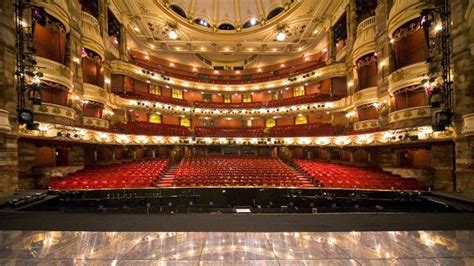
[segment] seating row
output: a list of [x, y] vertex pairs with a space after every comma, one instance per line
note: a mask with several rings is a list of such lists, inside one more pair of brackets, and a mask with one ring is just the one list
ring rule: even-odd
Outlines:
[[285, 126], [277, 126], [270, 128], [269, 132], [269, 136], [274, 137], [287, 137], [310, 136], [331, 136], [345, 134], [346, 130], [344, 126], [340, 125], [334, 125], [327, 123], [312, 123], [310, 124], [297, 125]]
[[115, 165], [99, 167], [77, 172], [64, 178], [55, 178], [50, 180], [48, 185], [51, 189], [58, 190], [98, 189], [134, 188], [143, 188], [153, 186], [156, 182], [168, 168], [170, 164], [170, 159], [162, 159], [160, 160], [152, 160], [140, 161]]
[[255, 109], [269, 107], [273, 108], [294, 105], [314, 103], [338, 100], [341, 97], [334, 97], [327, 94], [311, 94], [302, 96], [286, 98], [277, 100], [273, 100], [266, 102], [232, 103], [212, 102], [197, 101], [193, 103], [184, 99], [180, 99], [138, 91], [132, 91], [130, 92], [120, 94], [120, 96], [129, 99], [148, 101], [153, 101], [163, 103], [189, 107], [193, 106], [198, 108], [233, 109]]
[[372, 189], [405, 190], [421, 190], [425, 187], [414, 178], [403, 178], [399, 176], [377, 170], [337, 164], [307, 160], [294, 160], [293, 162], [295, 166], [312, 178], [314, 182], [319, 184], [324, 187], [337, 188], [349, 188]]
[[126, 124], [122, 123], [113, 124], [115, 125], [111, 129], [113, 132], [125, 134], [150, 135], [171, 136], [190, 136], [191, 132], [185, 127], [176, 125], [164, 124], [160, 124], [144, 122], [131, 122]]
[[263, 137], [264, 128], [260, 127], [246, 128], [241, 128], [221, 127], [195, 127], [195, 132], [197, 137]]
[[186, 157], [180, 163], [173, 181], [173, 186], [180, 187], [192, 186], [195, 187], [218, 186], [229, 187], [227, 186], [248, 187], [262, 186], [269, 187], [308, 187], [312, 186], [311, 182], [297, 173], [278, 159], [274, 158], [257, 157], [249, 156], [207, 156], [203, 157]]

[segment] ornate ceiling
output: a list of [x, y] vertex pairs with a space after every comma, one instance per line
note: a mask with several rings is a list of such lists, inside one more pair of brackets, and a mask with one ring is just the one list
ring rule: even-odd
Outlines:
[[[113, 4], [131, 34], [130, 48], [145, 51], [168, 59], [173, 58], [177, 60], [184, 59], [189, 60], [191, 56], [203, 66], [210, 67], [220, 64], [241, 65], [247, 66], [257, 61], [266, 61], [265, 57], [269, 56], [275, 61], [294, 58], [304, 53], [318, 52], [326, 46], [326, 30], [343, 12], [348, 1], [314, 0], [112, 0]], [[236, 29], [226, 30], [218, 29], [221, 24], [230, 24]], [[270, 13], [279, 8], [281, 12], [270, 19], [266, 19]], [[251, 19], [255, 19], [255, 25], [246, 28], [242, 26]], [[285, 40], [277, 40], [277, 36], [282, 31], [285, 35]], [[170, 38], [170, 31], [174, 31], [177, 35], [176, 39]], [[201, 23], [201, 19], [207, 23]]]

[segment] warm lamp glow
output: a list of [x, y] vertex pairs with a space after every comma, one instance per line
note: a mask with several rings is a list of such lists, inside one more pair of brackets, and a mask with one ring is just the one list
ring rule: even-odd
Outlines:
[[279, 32], [276, 37], [277, 41], [281, 41], [280, 42], [285, 40], [286, 38], [286, 34], [283, 32]]
[[179, 37], [178, 36], [175, 30], [172, 30], [168, 32], [168, 37], [173, 40], [175, 40]]

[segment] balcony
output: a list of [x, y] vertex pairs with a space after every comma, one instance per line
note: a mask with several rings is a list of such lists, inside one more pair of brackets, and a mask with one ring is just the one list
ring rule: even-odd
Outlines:
[[85, 47], [95, 52], [103, 58], [104, 58], [104, 53], [105, 49], [103, 40], [99, 24], [96, 18], [86, 12], [81, 12], [81, 22], [82, 40]]
[[42, 80], [49, 81], [58, 84], [62, 85], [69, 89], [73, 89], [73, 80], [72, 82], [73, 72], [67, 67], [57, 62], [41, 57], [37, 56], [36, 59], [38, 63], [38, 68], [43, 74]]
[[402, 121], [419, 119], [422, 118], [426, 118], [431, 117], [431, 106], [418, 106], [420, 107], [416, 107], [408, 108], [392, 112], [388, 115], [388, 122], [390, 123], [394, 123]]
[[356, 122], [354, 124], [354, 130], [358, 131], [361, 130], [369, 130], [376, 129], [381, 127], [380, 122], [378, 119], [371, 119], [373, 120], [368, 120]]
[[364, 20], [358, 25], [357, 30], [357, 35], [356, 39], [354, 43], [352, 58], [353, 58], [353, 62], [357, 61], [358, 59], [367, 54], [375, 52], [376, 46], [375, 39], [376, 41], [376, 33], [375, 29], [376, 23], [375, 15]]
[[68, 107], [63, 106], [54, 104], [47, 103], [43, 103], [40, 105], [34, 105], [33, 107], [33, 111], [35, 114], [39, 114], [44, 115], [55, 117], [65, 118], [69, 120], [75, 120], [76, 116], [76, 111]]
[[371, 87], [355, 92], [353, 95], [353, 103], [355, 107], [376, 102], [378, 101], [378, 88], [376, 87]]
[[395, 0], [389, 14], [388, 23], [388, 28], [389, 36], [392, 37], [394, 32], [403, 25], [407, 22], [412, 20], [420, 16], [421, 10], [427, 7], [426, 1], [420, 0]]
[[52, 0], [48, 1], [40, 0], [32, 0], [32, 4], [39, 7], [43, 7], [46, 11], [49, 14], [57, 19], [65, 26], [66, 30], [66, 32], [70, 32], [70, 16], [71, 12], [69, 10], [68, 5], [68, 1], [60, 0]]
[[91, 117], [83, 117], [83, 124], [84, 126], [102, 128], [109, 128], [109, 122], [108, 120]]
[[106, 105], [108, 101], [107, 98], [107, 92], [102, 88], [92, 84], [86, 83], [84, 83], [83, 86], [84, 94], [84, 98], [85, 100], [89, 100], [101, 103], [105, 105]]
[[[173, 76], [168, 76], [170, 80], [164, 80], [159, 71], [153, 71], [149, 68], [145, 69], [141, 66], [120, 60], [113, 60], [109, 62], [112, 74], [126, 75], [135, 78], [145, 81], [151, 79], [156, 82], [174, 84], [174, 87], [186, 89], [191, 88], [196, 88], [202, 90], [222, 92], [222, 91], [243, 93], [241, 92], [259, 91], [263, 88], [268, 88], [275, 89], [287, 87], [290, 84], [287, 77], [270, 81], [254, 83], [251, 85], [246, 85], [244, 89], [242, 89], [243, 85], [229, 84], [230, 85], [208, 83], [197, 80], [192, 82]], [[293, 76], [299, 80], [291, 85], [295, 85], [302, 84], [310, 80], [313, 81], [318, 81], [335, 77], [341, 77], [346, 76], [347, 68], [346, 63], [333, 63], [335, 64], [325, 65], [311, 69], [311, 72], [303, 75], [299, 75]], [[146, 69], [150, 69], [150, 70], [147, 74]]]
[[395, 71], [388, 77], [389, 81], [389, 87], [388, 92], [392, 95], [397, 91], [404, 88], [416, 85], [421, 85], [423, 79], [427, 77], [428, 70], [428, 66], [424, 61], [419, 63], [413, 64], [402, 68]]

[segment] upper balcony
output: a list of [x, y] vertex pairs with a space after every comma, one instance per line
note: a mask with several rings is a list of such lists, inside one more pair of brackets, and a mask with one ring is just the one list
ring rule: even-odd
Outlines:
[[90, 14], [86, 12], [82, 11], [81, 14], [81, 21], [82, 41], [85, 48], [92, 50], [102, 57], [104, 60], [104, 50], [105, 52], [104, 42], [100, 31], [100, 27], [97, 19]]
[[47, 1], [43, 0], [33, 0], [32, 3], [34, 6], [43, 7], [46, 11], [48, 14], [52, 16], [58, 20], [65, 26], [66, 32], [70, 32], [70, 15], [71, 13], [68, 7], [68, 1], [60, 0], [51, 0]]
[[288, 75], [284, 76], [279, 79], [274, 78], [270, 81], [256, 83], [244, 85], [236, 84], [215, 84], [202, 81], [190, 81], [172, 76], [164, 75], [162, 72], [150, 71], [150, 69], [141, 67], [141, 66], [120, 60], [111, 60], [110, 65], [112, 74], [118, 74], [125, 75], [146, 81], [146, 80], [172, 86], [176, 88], [188, 89], [192, 88], [196, 90], [204, 90], [209, 92], [213, 91], [222, 92], [252, 92], [264, 90], [272, 90], [286, 87], [292, 85], [297, 85], [312, 81], [316, 82], [322, 80], [335, 77], [346, 77], [347, 67], [345, 63], [336, 63], [328, 65], [323, 64], [306, 72], [298, 74], [292, 74], [290, 80]]
[[354, 64], [358, 59], [367, 54], [375, 52], [376, 46], [375, 40], [376, 38], [376, 20], [374, 15], [360, 22], [357, 28], [357, 36], [354, 44], [352, 56]]
[[130, 54], [132, 58], [132, 63], [162, 75], [184, 80], [189, 81], [216, 84], [241, 84], [258, 83], [277, 80], [278, 79], [286, 78], [312, 71], [325, 65], [325, 53], [321, 53], [315, 54], [274, 65], [258, 68], [254, 68], [242, 70], [214, 70], [206, 68], [199, 68], [179, 63], [173, 62], [150, 56], [138, 52], [132, 51]]
[[410, 21], [419, 17], [422, 10], [428, 6], [424, 0], [395, 0], [389, 14], [388, 23], [388, 29], [389, 37], [392, 37], [395, 31], [406, 23]]

